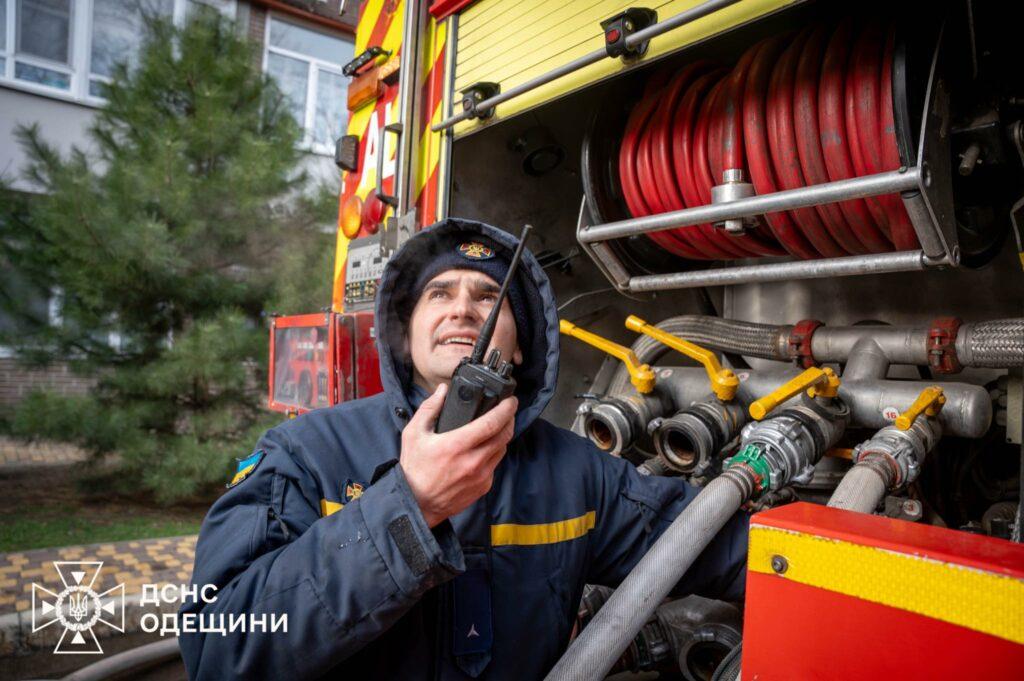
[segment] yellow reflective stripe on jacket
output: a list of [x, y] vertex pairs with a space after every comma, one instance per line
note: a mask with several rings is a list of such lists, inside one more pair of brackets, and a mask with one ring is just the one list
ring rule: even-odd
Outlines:
[[596, 511], [590, 511], [578, 517], [549, 523], [535, 524], [509, 524], [491, 525], [491, 540], [492, 546], [535, 545], [549, 544], [572, 540], [583, 536], [595, 527]]

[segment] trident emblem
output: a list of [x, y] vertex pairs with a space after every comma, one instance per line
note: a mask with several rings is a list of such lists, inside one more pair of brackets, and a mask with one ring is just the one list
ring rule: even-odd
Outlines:
[[58, 622], [65, 628], [54, 650], [54, 654], [99, 654], [103, 652], [93, 628], [100, 623], [120, 632], [124, 632], [124, 585], [120, 584], [102, 593], [97, 593], [94, 589], [103, 562], [76, 562], [54, 561], [54, 566], [64, 586], [59, 593], [51, 591], [37, 584], [32, 584], [32, 631], [35, 632]]

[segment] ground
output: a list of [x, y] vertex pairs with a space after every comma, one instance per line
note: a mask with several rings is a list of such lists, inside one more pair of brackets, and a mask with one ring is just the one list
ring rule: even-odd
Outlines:
[[187, 535], [196, 534], [212, 499], [162, 508], [144, 496], [113, 496], [99, 489], [90, 490], [77, 483], [90, 472], [85, 463], [60, 466], [30, 467], [16, 469], [0, 468], [0, 541], [0, 553], [50, 547]]

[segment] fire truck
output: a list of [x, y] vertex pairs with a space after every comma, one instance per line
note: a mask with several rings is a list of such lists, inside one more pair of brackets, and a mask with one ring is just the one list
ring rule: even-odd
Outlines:
[[[546, 416], [652, 475], [679, 476], [702, 491], [619, 589], [587, 588], [571, 645], [549, 678], [597, 679], [625, 670], [688, 679], [1018, 678], [1024, 666], [1024, 552], [1021, 509], [1024, 336], [1024, 75], [1019, 44], [1022, 14], [1017, 4], [972, 1], [839, 3], [786, 0], [661, 0], [636, 5], [612, 0], [361, 0], [348, 94], [348, 133], [337, 142], [335, 163], [342, 169], [333, 293], [329, 311], [272, 320], [269, 407], [294, 414], [380, 392], [372, 304], [383, 266], [410, 235], [448, 215], [476, 219], [516, 232], [526, 223], [534, 225], [533, 250], [553, 281], [564, 333], [560, 384]], [[725, 520], [741, 507], [753, 511], [744, 603], [665, 598], [668, 590]]]

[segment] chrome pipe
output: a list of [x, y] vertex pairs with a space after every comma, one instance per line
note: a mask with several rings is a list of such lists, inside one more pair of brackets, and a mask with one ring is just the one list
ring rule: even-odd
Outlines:
[[835, 258], [763, 264], [707, 270], [630, 277], [628, 284], [629, 291], [636, 293], [674, 289], [807, 279], [923, 270], [928, 267], [944, 264], [946, 260], [931, 260], [920, 250], [890, 253], [852, 256]]
[[890, 359], [873, 337], [862, 337], [849, 352], [849, 357], [843, 375], [844, 380], [856, 380], [885, 379], [890, 365]]
[[[892, 425], [890, 417], [893, 410], [901, 412], [910, 406], [924, 388], [933, 385], [941, 386], [947, 398], [947, 403], [937, 417], [944, 433], [950, 436], [973, 438], [983, 437], [992, 422], [992, 400], [984, 387], [960, 382], [907, 380], [849, 379], [844, 377], [838, 394], [850, 409], [849, 427], [866, 428], [877, 430]], [[659, 386], [667, 392], [677, 409], [683, 409], [696, 402], [709, 400], [706, 372], [703, 368], [658, 366]], [[770, 392], [800, 373], [796, 367], [769, 371], [736, 371], [741, 381], [736, 400], [746, 405]]]
[[857, 347], [866, 340], [870, 340], [885, 356], [891, 364], [921, 365], [926, 367], [929, 363], [928, 346], [928, 329], [919, 327], [871, 326], [839, 327], [823, 326], [815, 330], [811, 340], [811, 352], [817, 362], [845, 362], [852, 359]]
[[920, 178], [920, 168], [913, 167], [908, 169], [892, 171], [776, 192], [728, 202], [694, 207], [671, 212], [585, 227], [578, 236], [582, 242], [592, 243], [698, 224], [722, 222], [756, 215], [905, 191], [916, 188]]
[[628, 48], [633, 48], [662, 34], [737, 3], [740, 0], [710, 0], [630, 35], [626, 38], [625, 43]]

